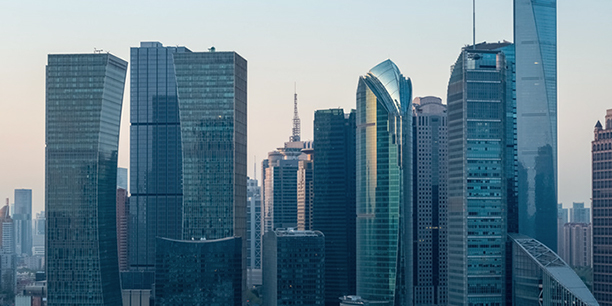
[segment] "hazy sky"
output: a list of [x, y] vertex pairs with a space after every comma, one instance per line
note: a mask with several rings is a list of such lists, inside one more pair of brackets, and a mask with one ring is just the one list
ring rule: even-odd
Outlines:
[[[183, 45], [194, 51], [204, 51], [214, 45], [219, 51], [235, 50], [248, 60], [248, 131], [249, 177], [256, 161], [259, 175], [262, 161], [269, 152], [287, 141], [291, 131], [294, 81], [297, 85], [303, 139], [311, 139], [313, 114], [316, 109], [341, 107], [345, 109], [354, 108], [358, 77], [383, 60], [391, 58], [404, 74], [412, 79], [415, 96], [436, 95], [446, 100], [446, 90], [450, 69], [462, 47], [472, 41], [472, 0], [338, 1], [202, 1], [26, 1], [1, 0], [0, 8], [0, 199], [9, 198], [12, 204], [15, 188], [33, 188], [34, 212], [44, 209], [45, 64], [48, 53], [90, 53], [97, 47], [129, 61], [129, 48], [139, 46], [140, 41], [159, 41], [166, 45]], [[603, 117], [612, 104], [608, 88], [612, 82], [612, 40], [612, 0], [560, 0], [558, 6], [559, 168], [559, 201], [568, 206], [574, 201], [590, 203], [591, 187], [590, 143], [595, 122]], [[477, 0], [477, 41], [512, 40], [512, 0]], [[122, 118], [119, 166], [129, 167], [129, 77], [128, 73]]]

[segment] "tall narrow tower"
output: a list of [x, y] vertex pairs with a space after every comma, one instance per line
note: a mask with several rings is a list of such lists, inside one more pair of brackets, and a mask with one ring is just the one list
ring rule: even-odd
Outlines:
[[300, 119], [298, 114], [297, 99], [297, 94], [294, 88], [294, 114], [293, 121], [292, 136], [290, 137], [290, 141], [292, 142], [296, 142], [300, 141], [300, 136], [301, 124]]

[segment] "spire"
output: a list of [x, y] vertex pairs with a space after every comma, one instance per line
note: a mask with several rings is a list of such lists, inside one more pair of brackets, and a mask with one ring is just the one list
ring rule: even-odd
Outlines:
[[296, 142], [300, 141], [300, 121], [298, 113], [297, 103], [297, 99], [296, 86], [294, 82], [294, 113], [293, 122], [292, 135], [290, 138], [290, 142]]

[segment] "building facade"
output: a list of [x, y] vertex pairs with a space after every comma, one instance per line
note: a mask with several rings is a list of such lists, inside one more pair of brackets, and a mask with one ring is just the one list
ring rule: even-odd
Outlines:
[[554, 252], [544, 244], [534, 239], [524, 235], [510, 234], [510, 239], [512, 251], [513, 269], [513, 280], [512, 301], [513, 305], [530, 306], [538, 306], [542, 305], [551, 306], [559, 305], [594, 306], [599, 305], [590, 291], [575, 272]]
[[414, 265], [415, 269], [414, 300], [414, 305], [447, 305], [447, 232], [448, 228], [447, 219], [448, 144], [447, 139], [448, 134], [447, 125], [447, 110], [441, 99], [436, 97], [418, 97], [413, 100], [413, 185], [413, 223], [415, 227], [415, 234]]
[[15, 251], [16, 247], [15, 238], [15, 226], [9, 212], [9, 206], [8, 203], [0, 210], [0, 268], [0, 288], [3, 294], [11, 294], [15, 292], [16, 282], [16, 255]]
[[247, 256], [247, 285], [249, 288], [255, 285], [262, 285], [262, 278], [261, 276], [262, 270], [261, 260], [262, 244], [261, 240], [262, 236], [261, 225], [261, 189], [256, 179], [248, 178], [247, 185]]
[[357, 91], [356, 132], [356, 250], [356, 294], [367, 300], [392, 302], [395, 306], [412, 302], [412, 284], [413, 280], [412, 251], [412, 174], [411, 101], [412, 87], [410, 79], [403, 76], [395, 64], [390, 60], [386, 60], [371, 69], [366, 75], [359, 78]]
[[23, 254], [28, 255], [32, 255], [32, 189], [15, 189], [15, 200], [14, 205], [13, 220], [15, 227], [15, 243], [16, 247], [15, 252], [19, 255]]
[[319, 231], [300, 231], [292, 229], [279, 229], [267, 232], [263, 236], [264, 243], [263, 250], [263, 279], [264, 287], [263, 296], [264, 306], [299, 305], [324, 305], [325, 298], [324, 294], [325, 288], [325, 236]]
[[128, 265], [128, 216], [129, 212], [128, 203], [128, 193], [126, 189], [121, 188], [117, 188], [116, 193], [116, 216], [117, 238], [118, 259], [119, 263], [119, 267], [120, 271], [127, 271], [129, 266]]
[[312, 209], [312, 229], [320, 231], [325, 235], [325, 248], [326, 252], [325, 269], [325, 305], [338, 305], [338, 297], [356, 293], [356, 234], [355, 187], [356, 155], [355, 146], [356, 116], [355, 109], [345, 113], [343, 109], [316, 110], [314, 120], [313, 146], [316, 152], [315, 162], [313, 166], [314, 198]]
[[465, 47], [453, 67], [448, 87], [448, 229], [448, 291], [449, 305], [504, 305], [506, 298], [506, 234], [508, 230], [508, 212], [506, 176], [506, 80], [506, 57], [497, 45], [480, 44], [475, 46]]
[[612, 272], [612, 249], [610, 227], [612, 220], [612, 115], [612, 109], [608, 109], [606, 114], [605, 121], [605, 128], [598, 120], [594, 130], [594, 139], [592, 142], [592, 203], [593, 215], [592, 219], [593, 251], [593, 292], [599, 303], [608, 306], [612, 305]]
[[570, 221], [568, 222], [577, 223], [591, 223], [591, 219], [590, 208], [586, 207], [585, 209], [583, 202], [574, 202], [572, 207], [570, 210]]
[[563, 230], [563, 253], [558, 253], [571, 268], [592, 267], [592, 225], [589, 223], [565, 223]]
[[176, 240], [158, 237], [156, 257], [157, 257], [155, 279], [155, 305], [166, 306], [182, 305], [237, 306], [242, 305], [242, 238], [238, 237], [210, 240]]
[[176, 53], [190, 52], [186, 47], [164, 47], [160, 42], [142, 42], [139, 47], [131, 47], [130, 52], [131, 67], [130, 72], [130, 171], [129, 234], [129, 266], [132, 271], [154, 272], [156, 236], [177, 239], [182, 238], [182, 156], [178, 98], [173, 56]]
[[46, 272], [48, 291], [48, 305], [121, 305], [121, 291], [118, 270], [116, 220], [116, 190], [118, 146], [122, 101], [127, 66], [126, 62], [110, 54], [83, 54], [49, 55], [46, 70], [46, 172], [45, 209], [47, 214], [46, 257]]
[[297, 182], [297, 230], [312, 230], [312, 225], [313, 215], [312, 208], [313, 210], [314, 192], [313, 169], [313, 149], [306, 149], [301, 152], [306, 155], [305, 159], [298, 161]]
[[516, 110], [517, 130], [519, 205], [519, 233], [532, 237], [556, 251], [557, 237], [556, 215], [557, 203], [557, 47], [556, 0], [514, 0], [514, 40], [516, 44]]

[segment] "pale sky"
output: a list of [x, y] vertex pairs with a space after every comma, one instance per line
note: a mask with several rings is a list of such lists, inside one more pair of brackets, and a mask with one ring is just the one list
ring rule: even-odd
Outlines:
[[[297, 85], [303, 139], [311, 139], [313, 114], [318, 109], [342, 107], [346, 110], [354, 108], [358, 77], [383, 60], [391, 58], [404, 74], [412, 79], [415, 96], [438, 95], [446, 103], [446, 90], [450, 69], [463, 46], [472, 42], [472, 0], [435, 0], [373, 1], [352, 0], [270, 1], [206, 1], [198, 0], [170, 1], [66, 1], [20, 1], [0, 0], [0, 198], [3, 204], [7, 196], [13, 204], [14, 188], [33, 188], [33, 211], [37, 212], [44, 209], [45, 66], [47, 53], [90, 53], [97, 47], [129, 61], [129, 48], [139, 46], [140, 41], [159, 41], [166, 45], [183, 45], [194, 51], [205, 51], [213, 45], [220, 51], [234, 50], [248, 60], [248, 131], [249, 177], [256, 161], [259, 177], [262, 158], [289, 139], [291, 131], [294, 81]], [[612, 0], [559, 0], [558, 7], [559, 201], [570, 207], [572, 201], [590, 203], [591, 174], [590, 147], [594, 125], [612, 105], [608, 88], [612, 82], [612, 39]], [[512, 0], [477, 0], [477, 41], [512, 40]], [[129, 167], [129, 72], [124, 97], [119, 155], [119, 167]]]

